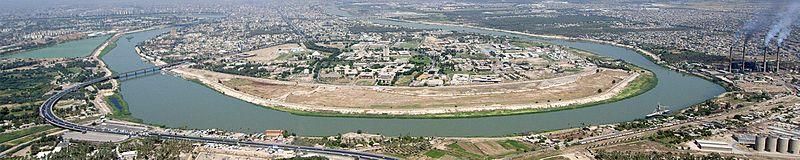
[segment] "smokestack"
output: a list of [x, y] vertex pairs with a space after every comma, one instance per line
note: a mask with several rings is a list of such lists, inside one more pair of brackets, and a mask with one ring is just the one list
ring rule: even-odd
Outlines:
[[746, 73], [745, 70], [745, 66], [747, 50], [746, 51], [747, 43], [747, 42], [749, 38], [745, 37], [744, 40], [743, 48], [742, 53], [741, 71], [742, 73]]
[[729, 50], [729, 66], [728, 71], [732, 73], [733, 73], [732, 69], [733, 65], [733, 51], [735, 44], [736, 43], [732, 43]]
[[780, 51], [781, 45], [779, 44], [777, 44], [776, 59], [776, 63], [775, 72], [778, 73], [780, 68], [779, 65], [780, 67], [780, 62], [781, 58], [780, 55]]
[[764, 46], [763, 59], [763, 67], [762, 72], [766, 73], [768, 71], [767, 68], [768, 67], [767, 64], [767, 57], [768, 49], [768, 45], [766, 45]]

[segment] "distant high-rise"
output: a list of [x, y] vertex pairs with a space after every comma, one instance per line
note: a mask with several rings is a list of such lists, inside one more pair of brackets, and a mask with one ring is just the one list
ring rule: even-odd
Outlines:
[[172, 28], [170, 31], [170, 35], [174, 37], [177, 37], [177, 32], [176, 28]]

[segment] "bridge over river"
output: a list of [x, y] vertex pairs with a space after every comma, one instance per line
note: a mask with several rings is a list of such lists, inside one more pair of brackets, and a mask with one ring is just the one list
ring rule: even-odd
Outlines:
[[86, 87], [92, 85], [108, 81], [114, 79], [125, 79], [157, 73], [164, 69], [166, 69], [185, 63], [183, 62], [173, 62], [165, 65], [150, 67], [133, 71], [116, 74], [111, 76], [94, 79], [63, 90], [55, 94], [46, 100], [39, 109], [39, 114], [49, 123], [58, 127], [81, 132], [96, 132], [114, 134], [139, 137], [150, 137], [166, 139], [170, 139], [194, 141], [210, 143], [256, 147], [295, 150], [301, 152], [314, 153], [328, 155], [342, 156], [351, 157], [359, 159], [373, 159], [377, 160], [382, 159], [393, 160], [397, 158], [376, 154], [342, 150], [291, 145], [267, 143], [232, 140], [228, 139], [201, 137], [187, 136], [172, 134], [142, 131], [138, 132], [122, 130], [116, 130], [104, 129], [81, 125], [67, 121], [57, 116], [53, 111], [55, 104], [64, 96], [70, 93]]

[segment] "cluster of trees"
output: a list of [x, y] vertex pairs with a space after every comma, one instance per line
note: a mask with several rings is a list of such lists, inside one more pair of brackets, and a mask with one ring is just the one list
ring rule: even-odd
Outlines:
[[[96, 78], [102, 77], [102, 73], [94, 73], [89, 70], [98, 64], [94, 61], [78, 60], [78, 59], [63, 61], [51, 66], [43, 65], [35, 65], [43, 62], [39, 60], [28, 59], [0, 65], [4, 70], [0, 71], [0, 91], [0, 104], [15, 104], [14, 107], [5, 107], [0, 110], [0, 120], [6, 120], [11, 121], [12, 126], [21, 126], [22, 124], [37, 123], [43, 123], [37, 112], [38, 107], [43, 101], [54, 93], [51, 91], [61, 90], [60, 84], [77, 83]], [[80, 90], [66, 95], [63, 99], [91, 100], [94, 94], [85, 89]], [[73, 108], [56, 110], [60, 114], [75, 115], [91, 106], [91, 104], [85, 104], [83, 105], [73, 106]], [[11, 126], [8, 126], [1, 129], [6, 129]], [[18, 68], [20, 67], [31, 67], [29, 68]]]
[[644, 119], [637, 119], [633, 121], [625, 122], [621, 123], [615, 127], [615, 129], [620, 131], [624, 130], [635, 129], [639, 129], [652, 127], [652, 124], [649, 123], [648, 120]]
[[[673, 145], [678, 144], [699, 138], [699, 136], [693, 136], [689, 134], [688, 133], [688, 129], [685, 131], [672, 131], [674, 130], [659, 131], [654, 135], [648, 137], [649, 140], [661, 143], [667, 145]], [[700, 136], [707, 136], [711, 134], [707, 132], [706, 132], [700, 132], [703, 134]]]
[[0, 84], [0, 96], [0, 104], [12, 104], [34, 102], [44, 100], [47, 96], [46, 94], [51, 91], [61, 89], [52, 83], [55, 81], [55, 84], [64, 83], [74, 83], [86, 81], [104, 76], [102, 74], [92, 73], [85, 69], [96, 65], [96, 62], [90, 61], [71, 61], [47, 67], [29, 69], [25, 69], [7, 70], [0, 72], [0, 81], [4, 82]]
[[[718, 104], [712, 101], [708, 101], [697, 105], [697, 107], [693, 107], [689, 109], [684, 110], [681, 114], [689, 116], [705, 116], [713, 114], [722, 112], [724, 108]], [[726, 104], [726, 108], [730, 108], [730, 103]]]
[[[111, 143], [92, 143], [79, 141], [71, 142], [71, 144], [60, 152], [53, 153], [46, 159], [120, 159], [116, 154], [115, 149], [119, 150], [119, 152], [132, 151], [137, 151], [137, 159], [178, 159], [181, 152], [182, 153], [190, 153], [192, 149], [192, 142], [187, 141], [169, 140], [164, 140], [152, 138], [137, 138], [117, 144]], [[43, 139], [38, 143], [33, 145], [32, 148], [36, 148], [50, 146], [54, 146], [54, 142], [60, 141], [56, 139]], [[38, 152], [31, 152], [32, 156]]]
[[317, 45], [315, 42], [310, 42], [310, 41], [308, 42], [304, 42], [305, 47], [309, 49], [324, 52], [332, 53], [334, 54], [330, 57], [336, 57], [343, 52], [342, 51], [342, 50], [337, 48], [322, 46]]
[[709, 55], [702, 52], [693, 51], [689, 50], [677, 49], [673, 47], [661, 46], [654, 45], [650, 44], [643, 44], [639, 46], [645, 50], [650, 51], [658, 56], [663, 60], [669, 63], [677, 63], [681, 62], [696, 63], [710, 64], [715, 63], [723, 63], [727, 61], [727, 57], [718, 55]]
[[19, 60], [21, 61], [2, 62], [4, 63], [0, 64], [0, 70], [4, 70], [9, 69], [21, 67], [33, 65], [37, 63], [38, 62], [33, 61], [29, 61]]
[[220, 63], [205, 63], [202, 65], [196, 65], [192, 66], [193, 68], [204, 69], [216, 72], [232, 74], [248, 76], [253, 77], [266, 77], [270, 76], [270, 72], [265, 69], [260, 69], [261, 65], [249, 63], [234, 67], [230, 68], [224, 68], [228, 65]]
[[620, 69], [628, 71], [632, 70], [631, 69], [631, 68], [627, 66], [627, 63], [621, 60], [615, 59], [616, 60], [612, 60], [601, 58], [586, 58], [586, 60], [591, 62], [595, 64], [599, 67], [605, 68], [616, 69]]
[[[11, 108], [5, 107], [0, 109], [0, 121], [7, 121], [5, 120], [11, 121], [13, 126], [19, 126], [28, 123], [37, 122], [41, 119], [38, 114], [37, 110], [39, 105], [31, 104], [29, 105], [25, 105]], [[3, 126], [3, 130], [7, 129], [11, 126]]]

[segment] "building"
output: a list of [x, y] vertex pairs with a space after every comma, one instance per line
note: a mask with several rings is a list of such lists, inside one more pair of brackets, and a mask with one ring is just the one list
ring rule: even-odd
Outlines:
[[723, 151], [732, 151], [733, 149], [732, 145], [728, 143], [715, 141], [701, 140], [695, 140], [695, 143], [698, 147], [699, 148], [703, 150]]
[[270, 137], [274, 138], [283, 136], [284, 132], [283, 130], [265, 130], [264, 134], [266, 137]]
[[137, 155], [137, 151], [127, 151], [125, 152], [119, 153], [118, 157], [121, 159], [127, 160], [131, 160], [136, 159]]
[[755, 145], [756, 143], [756, 136], [752, 134], [734, 134], [733, 138], [740, 144], [749, 145]]
[[395, 73], [391, 72], [380, 72], [377, 79], [377, 83], [383, 85], [390, 85], [394, 79], [395, 75]]
[[383, 140], [385, 138], [381, 135], [374, 134], [360, 133], [356, 133], [350, 132], [341, 135], [341, 141], [344, 143], [349, 143], [368, 142], [379, 142]]
[[173, 37], [177, 37], [177, 29], [176, 28], [172, 28], [170, 31], [170, 35]]

